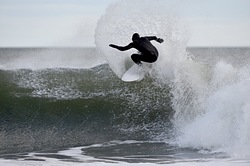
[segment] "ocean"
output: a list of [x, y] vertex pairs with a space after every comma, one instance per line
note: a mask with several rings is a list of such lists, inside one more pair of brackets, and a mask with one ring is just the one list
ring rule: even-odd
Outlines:
[[250, 116], [249, 107], [249, 80], [250, 48], [186, 48], [191, 58], [179, 66], [185, 70], [178, 70], [174, 79], [165, 83], [162, 75], [155, 76], [156, 71], [151, 71], [141, 82], [124, 83], [112, 70], [102, 57], [98, 57], [97, 48], [0, 48], [0, 57], [0, 160], [0, 165], [112, 165], [194, 165], [250, 165], [249, 149], [250, 139], [249, 120]]
[[[94, 166], [98, 165], [111, 166], [122, 165], [129, 166], [136, 165], [151, 166], [160, 165], [183, 166], [212, 166], [216, 165], [225, 166], [250, 166], [250, 160], [250, 48], [245, 47], [187, 47], [190, 35], [186, 24], [175, 11], [176, 3], [169, 4], [164, 0], [153, 1], [149, 0], [122, 0], [111, 4], [97, 22], [94, 38], [95, 42], [93, 47], [87, 48], [0, 48], [0, 165], [9, 166], [25, 165], [34, 166], [77, 166], [81, 165]], [[142, 36], [153, 35], [164, 39], [164, 43], [151, 42], [159, 50], [159, 58], [155, 63], [142, 65], [146, 75], [142, 81], [129, 83], [121, 81], [121, 77], [133, 63], [129, 57], [137, 50], [121, 52], [108, 46], [109, 44], [126, 45], [131, 41], [131, 36], [135, 31]]]

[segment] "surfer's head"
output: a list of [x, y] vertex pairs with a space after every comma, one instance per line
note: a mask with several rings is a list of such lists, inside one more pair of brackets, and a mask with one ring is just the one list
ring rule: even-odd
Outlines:
[[134, 42], [138, 41], [140, 37], [138, 33], [134, 33], [132, 37], [132, 41]]

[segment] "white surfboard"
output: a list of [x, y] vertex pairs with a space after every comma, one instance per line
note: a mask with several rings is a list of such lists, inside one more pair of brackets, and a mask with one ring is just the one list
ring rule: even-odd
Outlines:
[[135, 64], [127, 70], [122, 77], [122, 81], [127, 82], [140, 81], [144, 78], [145, 74], [145, 73], [142, 66], [140, 66], [136, 64]]

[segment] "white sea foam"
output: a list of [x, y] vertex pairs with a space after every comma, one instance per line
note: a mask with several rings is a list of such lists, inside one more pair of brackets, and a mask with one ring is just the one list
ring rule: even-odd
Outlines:
[[[178, 98], [174, 104], [175, 104], [177, 110], [175, 118], [176, 126], [179, 132], [178, 145], [182, 147], [204, 148], [219, 152], [224, 152], [233, 157], [249, 157], [250, 153], [249, 146], [250, 148], [250, 101], [249, 97], [250, 85], [249, 68], [244, 66], [241, 68], [237, 68], [221, 61], [212, 67], [209, 73], [210, 79], [206, 85], [202, 84], [203, 88], [199, 90], [198, 86], [192, 86], [193, 89], [187, 95], [195, 93], [193, 98], [189, 98], [189, 103], [177, 102], [185, 99], [185, 95]], [[188, 86], [180, 87], [177, 86], [179, 91], [185, 92]], [[182, 80], [190, 85], [188, 79]], [[194, 75], [191, 71], [188, 75]], [[181, 109], [185, 107], [186, 105], [188, 109]], [[189, 108], [188, 104], [193, 106]], [[199, 86], [201, 84], [197, 82]], [[181, 106], [177, 104], [183, 104]]]
[[[6, 166], [27, 166], [27, 165], [31, 166], [35, 166], [39, 165], [40, 166], [83, 166], [81, 165], [88, 166], [158, 166], [159, 164], [151, 163], [126, 163], [122, 162], [114, 163], [97, 162], [83, 163], [65, 162], [51, 159], [47, 159], [47, 161], [46, 162], [38, 161], [22, 161], [4, 160], [0, 160], [0, 164]], [[166, 164], [168, 166], [212, 166], [216, 165], [225, 166], [236, 166], [234, 165], [241, 166], [248, 166], [249, 163], [245, 163], [244, 161], [237, 161], [231, 162], [223, 161], [219, 161], [215, 160], [217, 161], [211, 161], [195, 162], [191, 162], [191, 161], [180, 163]], [[164, 164], [160, 164], [161, 165], [166, 165]]]
[[[25, 165], [34, 166], [38, 165], [43, 166], [82, 166], [80, 165], [94, 166], [98, 165], [105, 166], [136, 166], [140, 165], [145, 166], [155, 166], [159, 165], [178, 166], [212, 166], [216, 165], [225, 166], [232, 166], [236, 165], [245, 166], [249, 165], [250, 161], [243, 159], [204, 159], [206, 158], [200, 159], [195, 159], [181, 158], [179, 159], [175, 158], [171, 155], [166, 155], [165, 161], [163, 156], [157, 159], [157, 158], [153, 159], [152, 156], [143, 155], [137, 154], [139, 155], [121, 156], [109, 156], [102, 158], [96, 158], [92, 156], [89, 156], [85, 154], [84, 150], [90, 148], [104, 148], [110, 146], [122, 145], [126, 145], [138, 143], [143, 143], [143, 141], [138, 141], [129, 140], [125, 141], [113, 141], [102, 144], [95, 144], [87, 146], [77, 147], [72, 148], [60, 151], [53, 153], [39, 153], [33, 152], [26, 155], [20, 158], [9, 160], [11, 159], [0, 159], [0, 165], [11, 166], [27, 166]], [[144, 162], [125, 162], [130, 158], [135, 160], [137, 159]]]
[[[127, 60], [131, 64], [130, 56], [134, 50], [125, 52], [120, 52], [107, 46], [111, 43], [119, 45], [126, 45], [131, 42], [131, 36], [135, 31], [142, 35], [155, 35], [166, 40], [163, 44], [154, 43], [160, 52], [159, 60], [153, 66], [153, 71], [150, 75], [162, 83], [169, 84], [172, 88], [172, 101], [175, 114], [173, 122], [176, 130], [177, 139], [176, 143], [181, 147], [204, 148], [217, 151], [225, 152], [229, 155], [235, 156], [250, 155], [250, 137], [250, 122], [249, 118], [250, 114], [250, 99], [249, 101], [250, 83], [249, 68], [245, 65], [241, 67], [236, 67], [222, 60], [215, 65], [211, 65], [200, 63], [193, 60], [186, 51], [186, 37], [184, 34], [183, 25], [170, 8], [171, 5], [166, 6], [166, 1], [160, 1], [156, 3], [149, 1], [128, 1], [122, 0], [110, 6], [99, 21], [96, 29], [95, 40], [97, 49], [106, 59], [113, 71], [121, 78], [127, 67]], [[158, 7], [151, 7], [156, 5]]]

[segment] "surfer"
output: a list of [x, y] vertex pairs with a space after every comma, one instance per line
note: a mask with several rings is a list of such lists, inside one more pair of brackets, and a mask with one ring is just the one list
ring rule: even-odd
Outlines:
[[130, 49], [133, 48], [137, 49], [140, 52], [137, 54], [133, 54], [132, 53], [131, 58], [136, 64], [140, 65], [142, 64], [141, 61], [145, 62], [152, 63], [156, 61], [158, 57], [158, 51], [155, 46], [152, 45], [151, 40], [154, 40], [160, 43], [164, 42], [164, 40], [155, 36], [151, 36], [139, 37], [141, 36], [137, 33], [134, 33], [132, 37], [132, 42], [126, 46], [119, 46], [112, 44], [109, 45], [110, 47], [115, 48], [121, 51], [125, 51]]

